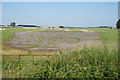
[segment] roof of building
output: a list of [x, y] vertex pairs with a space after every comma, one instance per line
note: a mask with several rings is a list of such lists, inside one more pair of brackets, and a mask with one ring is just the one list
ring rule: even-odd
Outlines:
[[36, 27], [38, 26], [32, 25], [16, 25], [18, 26], [29, 27]]

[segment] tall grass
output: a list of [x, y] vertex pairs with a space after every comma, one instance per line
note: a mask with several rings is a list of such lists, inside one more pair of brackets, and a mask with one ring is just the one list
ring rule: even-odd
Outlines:
[[[118, 77], [118, 50], [116, 48], [112, 48], [112, 50], [111, 50], [105, 45], [100, 45], [102, 46], [98, 46], [88, 47], [84, 46], [84, 48], [82, 48], [82, 50], [73, 49], [72, 51], [68, 53], [69, 52], [64, 53], [64, 51], [59, 51], [60, 55], [55, 55], [49, 58], [45, 59], [40, 59], [36, 61], [31, 61], [31, 60], [18, 63], [16, 67], [14, 65], [14, 69], [11, 67], [8, 68], [10, 69], [3, 68], [7, 70], [4, 72], [8, 72], [7, 75], [9, 72], [9, 76], [8, 74], [7, 77], [14, 78], [97, 78], [114, 77]], [[16, 73], [12, 74], [12, 71], [14, 72]], [[3, 76], [6, 77], [6, 75]]]

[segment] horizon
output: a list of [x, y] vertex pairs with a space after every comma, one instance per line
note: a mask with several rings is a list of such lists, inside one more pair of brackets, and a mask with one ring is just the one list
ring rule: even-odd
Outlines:
[[39, 3], [33, 2], [3, 2], [2, 5], [2, 12], [3, 16], [2, 17], [3, 25], [8, 25], [12, 22], [16, 22], [16, 25], [20, 25], [18, 24], [25, 25], [27, 24], [32, 25], [37, 25], [41, 26], [46, 25], [57, 25], [72, 26], [89, 27], [106, 26], [110, 26], [115, 27], [116, 23], [118, 19], [118, 3], [116, 2], [37, 2]]

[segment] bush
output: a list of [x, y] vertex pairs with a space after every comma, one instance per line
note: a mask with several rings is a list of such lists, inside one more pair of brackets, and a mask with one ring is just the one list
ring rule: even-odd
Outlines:
[[64, 28], [64, 26], [59, 26], [59, 28]]
[[116, 24], [117, 29], [120, 29], [120, 19], [119, 19]]

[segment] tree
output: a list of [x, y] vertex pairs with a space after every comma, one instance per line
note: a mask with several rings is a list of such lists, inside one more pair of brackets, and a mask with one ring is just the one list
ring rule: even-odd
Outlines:
[[4, 25], [0, 25], [0, 27], [4, 27]]
[[59, 26], [59, 28], [64, 28], [64, 26]]
[[11, 22], [10, 25], [13, 27], [15, 27], [16, 23], [15, 22]]
[[120, 19], [119, 19], [116, 24], [117, 29], [120, 29]]

